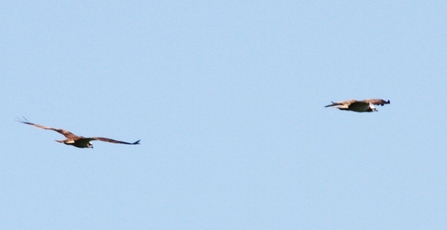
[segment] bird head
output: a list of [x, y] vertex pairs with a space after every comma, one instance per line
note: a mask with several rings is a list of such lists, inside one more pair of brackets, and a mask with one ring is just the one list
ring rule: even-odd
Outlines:
[[370, 104], [368, 110], [367, 108], [367, 112], [378, 112], [378, 111], [374, 105]]
[[87, 148], [92, 148], [93, 150], [93, 144], [92, 144], [89, 142], [88, 141]]

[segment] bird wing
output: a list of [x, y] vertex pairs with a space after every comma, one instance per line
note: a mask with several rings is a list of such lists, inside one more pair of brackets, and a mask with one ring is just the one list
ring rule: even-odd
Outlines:
[[52, 130], [57, 132], [63, 135], [68, 139], [75, 139], [79, 137], [68, 131], [63, 129], [55, 128], [50, 127], [37, 124], [31, 122], [18, 120], [18, 122], [20, 122], [24, 124], [35, 126], [35, 127], [47, 130]]
[[366, 111], [369, 107], [369, 103], [362, 101], [356, 101], [354, 102], [350, 104], [349, 104], [348, 108], [351, 110], [358, 111]]
[[367, 103], [376, 105], [380, 105], [382, 106], [386, 104], [390, 104], [390, 103], [389, 99], [388, 101], [386, 101], [382, 99], [365, 99], [367, 100], [362, 100]]
[[337, 106], [341, 105], [348, 106], [353, 103], [358, 101], [356, 100], [355, 100], [351, 99], [353, 100], [348, 100], [337, 102], [332, 102], [332, 104], [324, 106], [326, 107]]
[[87, 138], [84, 138], [90, 141], [93, 140], [97, 140], [107, 142], [119, 144], [135, 145], [139, 144], [140, 140], [138, 140], [132, 143], [116, 140], [108, 138], [100, 137], [91, 137]]

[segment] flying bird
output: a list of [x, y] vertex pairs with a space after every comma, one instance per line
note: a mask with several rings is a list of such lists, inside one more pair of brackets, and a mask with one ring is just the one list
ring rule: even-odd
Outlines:
[[54, 128], [33, 123], [27, 121], [17, 120], [17, 121], [22, 123], [25, 124], [35, 126], [35, 127], [47, 130], [52, 130], [57, 132], [65, 136], [67, 138], [64, 140], [56, 140], [57, 142], [66, 144], [67, 145], [71, 145], [80, 148], [93, 148], [93, 145], [89, 142], [92, 141], [97, 140], [112, 143], [120, 144], [135, 145], [139, 144], [140, 140], [138, 140], [132, 143], [101, 137], [86, 137], [74, 135], [74, 134], [66, 130], [57, 128]]
[[338, 102], [331, 102], [333, 103], [324, 107], [328, 107], [337, 106], [335, 107], [341, 110], [345, 110], [357, 112], [376, 112], [378, 111], [374, 105], [380, 105], [382, 106], [386, 104], [390, 104], [390, 100], [386, 101], [382, 99], [368, 99], [364, 100], [349, 100]]

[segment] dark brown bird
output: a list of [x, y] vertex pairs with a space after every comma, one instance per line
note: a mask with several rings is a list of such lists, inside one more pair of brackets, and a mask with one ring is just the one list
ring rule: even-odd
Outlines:
[[368, 99], [364, 100], [349, 100], [338, 102], [331, 102], [333, 103], [324, 107], [329, 107], [336, 106], [338, 109], [343, 110], [347, 110], [357, 112], [371, 112], [378, 111], [374, 105], [380, 105], [382, 106], [386, 104], [390, 104], [390, 100], [386, 101], [382, 99]]
[[52, 130], [57, 132], [65, 136], [67, 138], [64, 140], [56, 140], [57, 142], [66, 144], [67, 145], [71, 145], [80, 148], [93, 148], [93, 145], [89, 142], [92, 141], [97, 140], [112, 143], [120, 144], [135, 145], [139, 144], [140, 140], [138, 140], [132, 143], [101, 137], [86, 137], [74, 135], [74, 134], [66, 130], [40, 125], [26, 121], [17, 120], [20, 122], [24, 124], [35, 126], [35, 127], [47, 130]]

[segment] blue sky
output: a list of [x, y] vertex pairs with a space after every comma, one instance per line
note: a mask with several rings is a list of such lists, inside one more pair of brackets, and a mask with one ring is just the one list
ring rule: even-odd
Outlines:
[[[447, 229], [447, 202], [446, 91], [447, 79], [447, 3], [443, 1], [340, 1], [336, 3], [328, 1], [142, 1], [12, 1], [0, 4], [0, 39], [2, 76], [0, 80], [2, 149], [0, 163], [1, 192], [0, 229]], [[94, 142], [95, 149], [79, 149], [54, 142], [63, 137], [57, 133], [23, 125], [13, 120], [23, 116], [35, 123], [67, 129], [78, 135], [108, 137], [126, 141], [141, 139], [141, 146], [131, 146]], [[323, 107], [331, 101], [373, 98], [390, 99], [392, 104], [378, 108], [379, 113], [353, 113]]]

